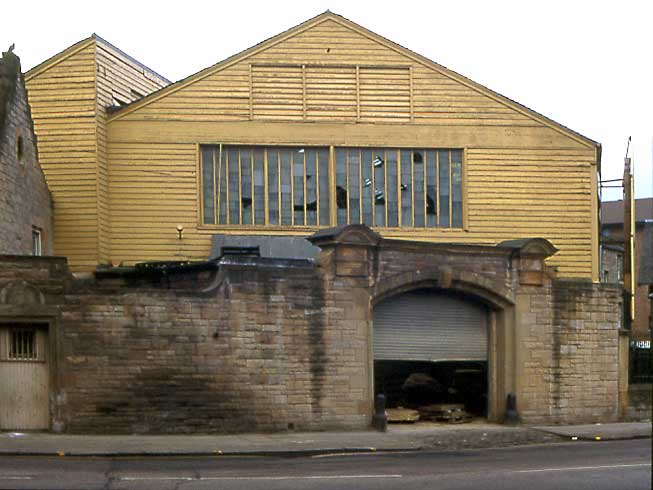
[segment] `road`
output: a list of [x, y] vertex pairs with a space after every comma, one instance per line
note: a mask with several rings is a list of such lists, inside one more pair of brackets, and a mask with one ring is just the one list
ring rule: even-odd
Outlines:
[[651, 488], [651, 439], [640, 439], [631, 441], [583, 442], [480, 450], [337, 455], [292, 458], [252, 457], [204, 457], [98, 458], [6, 456], [0, 457], [0, 489], [155, 489], [159, 490], [250, 489], [273, 490], [316, 489], [379, 489], [518, 490], [570, 489], [577, 490], [647, 490]]

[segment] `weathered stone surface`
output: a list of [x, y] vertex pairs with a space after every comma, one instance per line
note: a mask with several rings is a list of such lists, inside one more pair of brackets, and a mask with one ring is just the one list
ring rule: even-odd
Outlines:
[[[500, 335], [513, 335], [515, 364], [508, 373], [499, 364], [510, 365], [512, 357], [491, 366], [501, 390], [517, 393], [518, 407], [525, 422], [571, 422], [612, 420], [618, 417], [617, 304], [620, 300], [617, 287], [573, 281], [552, 280], [548, 274], [542, 276], [543, 285], [520, 285], [518, 260], [512, 260], [511, 251], [485, 247], [421, 244], [383, 240], [375, 244], [340, 243], [336, 240], [322, 245], [325, 258], [314, 262], [245, 258], [179, 270], [173, 274], [140, 276], [132, 270], [118, 270], [82, 280], [71, 277], [60, 259], [16, 257], [0, 257], [0, 289], [21, 280], [43, 294], [44, 301], [26, 306], [18, 303], [0, 305], [1, 316], [37, 315], [50, 321], [55, 379], [52, 396], [53, 428], [71, 432], [164, 433], [347, 429], [365, 428], [371, 421], [373, 402], [371, 349], [373, 305], [382, 298], [420, 287], [448, 288], [489, 305]], [[365, 275], [339, 275], [338, 259], [353, 264], [364, 259]], [[508, 328], [508, 318], [515, 318], [514, 332]], [[529, 257], [529, 269], [538, 268]]]
[[36, 141], [24, 82], [18, 58], [12, 53], [4, 53], [0, 63], [0, 142], [0, 254], [12, 254], [16, 255], [33, 254], [32, 229], [37, 228], [41, 231], [42, 251], [44, 255], [52, 254], [52, 200], [37, 158]]

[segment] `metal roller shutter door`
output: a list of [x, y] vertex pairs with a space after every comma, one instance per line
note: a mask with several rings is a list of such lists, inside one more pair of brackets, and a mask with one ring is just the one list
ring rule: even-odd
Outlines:
[[487, 360], [487, 310], [484, 306], [453, 297], [447, 296], [424, 290], [418, 290], [393, 297], [378, 304], [374, 310], [373, 340], [374, 360], [440, 361], [445, 360]]

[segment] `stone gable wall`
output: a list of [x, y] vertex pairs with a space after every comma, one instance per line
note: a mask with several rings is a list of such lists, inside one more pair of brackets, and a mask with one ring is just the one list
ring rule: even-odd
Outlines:
[[[52, 255], [52, 199], [37, 158], [36, 141], [24, 83], [17, 58], [12, 53], [6, 53], [0, 62], [5, 91], [9, 83], [14, 85], [6, 92], [7, 98], [0, 97], [0, 102], [5, 102], [5, 120], [0, 126], [0, 254], [33, 254], [32, 236], [32, 230], [34, 226], [41, 230], [42, 246], [42, 255]], [[19, 137], [22, 142], [20, 160], [18, 152]], [[7, 57], [11, 57], [15, 60], [13, 64], [7, 63]], [[9, 67], [15, 67], [18, 72], [13, 74]]]

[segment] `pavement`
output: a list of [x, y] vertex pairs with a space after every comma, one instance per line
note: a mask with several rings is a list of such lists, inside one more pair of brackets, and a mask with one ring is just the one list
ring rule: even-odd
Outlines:
[[401, 425], [390, 425], [387, 432], [368, 431], [326, 432], [295, 432], [260, 434], [214, 435], [78, 435], [35, 432], [0, 432], [0, 455], [81, 456], [113, 456], [117, 457], [140, 456], [198, 456], [203, 455], [226, 456], [307, 456], [324, 454], [414, 451], [434, 449], [451, 450], [512, 446], [581, 440], [618, 440], [651, 437], [651, 422], [616, 423], [558, 426], [523, 426], [511, 427], [479, 421], [463, 424], [422, 423]]

